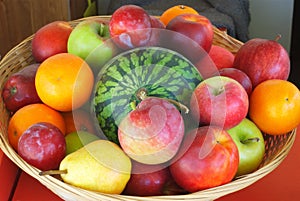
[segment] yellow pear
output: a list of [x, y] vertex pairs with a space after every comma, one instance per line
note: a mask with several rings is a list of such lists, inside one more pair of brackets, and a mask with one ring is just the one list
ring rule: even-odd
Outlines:
[[59, 169], [62, 170], [66, 170], [66, 174], [61, 174], [63, 181], [69, 184], [85, 189], [104, 193], [115, 194], [119, 194], [122, 192], [130, 178], [131, 170], [131, 163], [130, 159], [117, 144], [106, 140], [97, 140], [88, 144], [74, 152], [68, 155], [61, 161]]

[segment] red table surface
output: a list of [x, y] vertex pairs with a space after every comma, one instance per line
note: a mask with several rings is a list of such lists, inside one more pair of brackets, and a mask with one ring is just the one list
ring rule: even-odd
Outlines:
[[18, 167], [8, 159], [4, 153], [0, 150], [0, 195], [0, 201], [9, 200], [13, 193], [13, 190], [18, 177], [20, 172]]
[[[234, 200], [253, 201], [284, 201], [282, 200], [296, 201], [300, 200], [300, 192], [299, 194], [300, 183], [300, 125], [297, 130], [297, 134], [295, 142], [288, 156], [276, 169], [265, 177], [248, 187], [241, 190], [218, 199], [218, 201], [236, 201]], [[43, 200], [48, 201], [61, 201], [60, 198], [36, 180], [25, 173], [23, 171], [20, 176], [12, 198], [13, 201], [38, 201]], [[4, 187], [8, 192], [7, 188], [12, 187], [14, 177], [7, 174], [3, 177], [1, 173], [3, 171], [3, 167], [0, 173], [1, 179], [0, 196], [0, 200], [7, 200], [3, 198], [8, 195], [2, 188]], [[5, 161], [11, 163], [6, 167], [11, 170], [6, 172], [16, 172], [11, 175], [15, 175], [17, 171], [11, 161]], [[2, 153], [0, 160], [3, 160]], [[4, 160], [8, 160], [4, 155]], [[5, 193], [6, 195], [1, 195]]]

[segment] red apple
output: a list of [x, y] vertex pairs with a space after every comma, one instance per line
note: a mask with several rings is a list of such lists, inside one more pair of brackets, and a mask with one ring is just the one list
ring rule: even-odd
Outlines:
[[184, 133], [184, 120], [177, 108], [173, 104], [166, 100], [159, 98], [149, 97], [140, 102], [135, 110], [131, 111], [121, 122], [118, 128], [118, 138], [122, 148], [127, 155], [138, 162], [146, 164], [160, 164], [168, 161], [175, 156], [180, 146]]
[[20, 108], [26, 105], [34, 103], [38, 103], [41, 102], [41, 101], [36, 91], [35, 84], [35, 78], [36, 72], [40, 64], [32, 64], [25, 67], [21, 70], [11, 75], [4, 84], [2, 91], [2, 96], [4, 103], [6, 107], [10, 112], [14, 112], [18, 110]]
[[67, 43], [69, 36], [73, 30], [71, 26], [68, 22], [62, 21], [55, 21], [53, 22], [48, 24], [42, 27], [35, 33], [33, 38], [32, 41], [32, 54], [36, 62], [41, 62], [53, 55], [60, 53], [66, 53], [67, 51]]
[[206, 53], [206, 54], [203, 53], [201, 57], [201, 55], [199, 56], [198, 54], [198, 58], [200, 58], [195, 64], [195, 66], [203, 78], [204, 79], [206, 79], [210, 77], [215, 76], [216, 73], [218, 73], [218, 69], [214, 62], [209, 55], [209, 54]]
[[215, 64], [218, 69], [227, 68], [229, 68], [233, 66], [234, 59], [235, 57], [233, 53], [232, 53], [228, 50], [227, 49], [220, 46], [214, 45], [213, 44], [209, 52], [209, 55]]
[[37, 168], [41, 170], [46, 170], [57, 169], [61, 161], [66, 155], [66, 144], [64, 136], [58, 128], [52, 124], [45, 122], [37, 123], [31, 126], [23, 133], [19, 139], [18, 148], [18, 154], [27, 162]]
[[127, 195], [142, 196], [148, 196], [163, 195], [165, 190], [166, 190], [168, 183], [172, 180], [173, 180], [169, 171], [168, 167], [167, 167], [160, 165], [148, 165], [136, 162], [137, 161], [132, 161], [132, 173], [130, 178], [123, 192], [123, 194]]
[[[157, 40], [158, 41], [157, 46], [169, 49], [174, 51], [182, 55], [188, 59], [192, 63], [196, 66], [196, 65], [199, 61], [203, 61], [203, 58], [207, 58], [208, 57], [208, 53], [195, 41], [189, 37], [181, 33], [167, 29], [152, 29], [152, 35], [154, 35], [159, 36]], [[204, 65], [207, 66], [207, 62], [214, 65], [211, 59], [210, 58], [207, 60], [205, 60]], [[152, 41], [154, 41], [153, 38]]]
[[248, 41], [240, 48], [235, 57], [233, 67], [237, 68], [245, 72], [249, 77], [251, 79], [253, 88], [263, 81], [270, 79], [280, 79], [287, 80], [290, 72], [290, 61], [289, 56], [287, 52], [282, 45], [280, 45], [277, 41], [258, 38], [255, 38]]
[[[239, 156], [238, 149], [234, 141], [226, 131], [218, 127], [210, 126], [204, 126], [190, 132], [187, 136], [194, 136], [192, 143], [184, 153], [179, 152], [180, 157], [171, 164], [169, 168], [172, 176], [177, 184], [186, 190], [192, 193], [197, 191], [214, 187], [230, 182], [234, 177], [237, 171], [239, 163]], [[185, 142], [190, 140], [185, 140], [182, 147], [186, 147]]]
[[145, 46], [148, 42], [151, 36], [151, 20], [149, 14], [141, 7], [134, 5], [124, 5], [119, 8], [115, 10], [111, 17], [109, 24], [109, 31], [111, 37], [118, 46], [124, 49], [132, 48], [136, 47]]
[[247, 93], [243, 86], [238, 82], [231, 78], [223, 76], [215, 76], [205, 80], [198, 84], [194, 91], [190, 102], [191, 108], [191, 112], [196, 121], [197, 119], [201, 125], [215, 125], [227, 129], [231, 128], [235, 126], [241, 122], [246, 116], [248, 112], [249, 102]]
[[161, 46], [160, 41], [160, 40], [164, 37], [162, 36], [167, 34], [165, 30], [165, 26], [160, 20], [160, 19], [154, 16], [150, 16], [151, 26], [151, 36], [149, 40], [145, 45], [146, 46]]
[[240, 70], [235, 68], [223, 68], [219, 70], [215, 75], [219, 75], [229, 77], [234, 79], [240, 83], [243, 86], [247, 93], [249, 97], [252, 92], [252, 83], [250, 79], [247, 74]]
[[154, 16], [150, 16], [151, 28], [158, 28], [165, 29], [166, 27], [165, 26], [160, 19]]
[[213, 31], [213, 27], [209, 19], [204, 16], [196, 14], [181, 14], [172, 19], [167, 25], [166, 28], [169, 30], [175, 31], [180, 33], [190, 38], [203, 48], [206, 52], [210, 51], [212, 45], [214, 32]]
[[164, 37], [162, 36], [167, 34], [165, 30], [165, 26], [160, 20], [160, 19], [154, 16], [150, 16], [151, 26], [151, 35], [148, 41], [142, 46], [161, 46], [160, 41], [160, 40]]

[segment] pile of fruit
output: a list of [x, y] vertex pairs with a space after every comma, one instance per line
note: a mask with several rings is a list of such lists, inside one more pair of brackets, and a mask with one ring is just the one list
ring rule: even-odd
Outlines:
[[143, 8], [133, 5], [125, 5], [116, 10], [108, 21], [100, 17], [85, 18], [74, 27], [67, 22], [56, 21], [44, 26], [36, 32], [32, 40], [32, 56], [36, 62], [9, 76], [2, 89], [2, 99], [11, 115], [9, 120], [7, 134], [10, 145], [28, 163], [41, 170], [41, 175], [58, 174], [64, 182], [85, 189], [105, 193], [141, 196], [185, 194], [226, 184], [236, 178], [256, 171], [263, 160], [266, 149], [263, 135], [284, 135], [297, 127], [300, 122], [300, 93], [298, 88], [287, 80], [290, 72], [290, 61], [287, 52], [277, 41], [257, 38], [246, 41], [235, 55], [223, 47], [213, 45], [214, 31], [211, 22], [192, 8], [184, 5], [171, 7], [159, 17], [150, 16]]

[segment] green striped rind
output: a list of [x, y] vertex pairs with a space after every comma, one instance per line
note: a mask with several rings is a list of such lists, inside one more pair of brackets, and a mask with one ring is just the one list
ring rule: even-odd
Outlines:
[[147, 95], [151, 96], [167, 98], [175, 100], [188, 106], [190, 98], [192, 92], [202, 79], [197, 69], [186, 58], [175, 52], [164, 48], [156, 47], [144, 47], [142, 48], [136, 48], [123, 53], [115, 57], [105, 65], [99, 73], [96, 81], [92, 109], [96, 117], [103, 134], [111, 141], [118, 143], [117, 126], [122, 119], [132, 110], [132, 103], [138, 104], [140, 100], [136, 96], [137, 91], [143, 88], [147, 91]]

